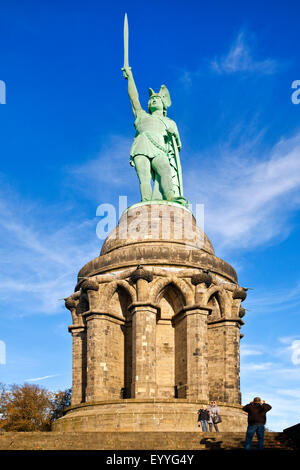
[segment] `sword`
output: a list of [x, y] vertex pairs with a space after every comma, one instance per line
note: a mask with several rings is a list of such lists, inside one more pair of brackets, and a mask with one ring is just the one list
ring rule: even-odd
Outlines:
[[125, 13], [124, 22], [124, 67], [122, 68], [128, 67], [129, 69], [129, 59], [128, 55], [129, 45], [129, 37], [128, 22], [127, 13]]
[[175, 155], [175, 159], [177, 167], [178, 179], [179, 185], [179, 189], [180, 197], [183, 197], [183, 191], [182, 172], [180, 160], [179, 153], [176, 141], [174, 135], [172, 135], [172, 141], [174, 153]]

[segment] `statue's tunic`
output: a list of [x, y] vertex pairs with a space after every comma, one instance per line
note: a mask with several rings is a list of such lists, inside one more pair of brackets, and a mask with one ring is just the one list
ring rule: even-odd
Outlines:
[[134, 165], [133, 160], [136, 155], [144, 155], [151, 159], [157, 156], [163, 155], [167, 157], [169, 152], [170, 145], [167, 130], [172, 127], [176, 126], [175, 122], [168, 118], [155, 116], [148, 113], [143, 110], [138, 112], [134, 125], [136, 129], [136, 135], [133, 142], [130, 153], [131, 160], [130, 163]]

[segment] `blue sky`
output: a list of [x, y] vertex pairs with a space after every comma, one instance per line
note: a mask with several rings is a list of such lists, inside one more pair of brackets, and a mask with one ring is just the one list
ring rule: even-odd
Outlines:
[[241, 384], [243, 404], [259, 394], [274, 407], [268, 416], [268, 428], [277, 431], [300, 421], [300, 253], [300, 106], [292, 103], [292, 82], [300, 79], [299, 17], [300, 7], [296, 1], [248, 2], [215, 1], [208, 4], [194, 1], [116, 1], [104, 4], [96, 1], [1, 1], [0, 5], [1, 31], [0, 79], [6, 83], [6, 105], [0, 105], [0, 220], [1, 340], [6, 344], [6, 364], [0, 364], [0, 378], [5, 383], [33, 382], [54, 390], [71, 386], [71, 337], [66, 329], [72, 318], [59, 299], [72, 293], [79, 269], [99, 253], [102, 242], [96, 237], [96, 207], [103, 202], [117, 205], [119, 195], [127, 195], [129, 205], [140, 200], [136, 173], [128, 164], [130, 145], [134, 135], [133, 118], [121, 69], [123, 62], [123, 22], [125, 7], [128, 14], [130, 33], [130, 61], [143, 107], [148, 102], [148, 86], [158, 91], [162, 82], [168, 86], [173, 103], [167, 114], [177, 122], [183, 146], [181, 154], [185, 195], [193, 204], [205, 203], [205, 229], [218, 255], [236, 267], [240, 285], [252, 287], [244, 304], [247, 309], [241, 344]]

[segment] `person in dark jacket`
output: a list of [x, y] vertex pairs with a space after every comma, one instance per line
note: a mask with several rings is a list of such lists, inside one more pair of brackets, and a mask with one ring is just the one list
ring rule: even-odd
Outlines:
[[251, 450], [253, 436], [256, 433], [258, 440], [257, 450], [263, 450], [264, 446], [264, 435], [266, 419], [266, 414], [272, 407], [268, 404], [267, 404], [258, 397], [255, 397], [252, 402], [243, 407], [243, 411], [248, 412], [248, 425], [246, 434], [245, 449], [247, 450]]
[[198, 410], [198, 425], [200, 428], [200, 424], [201, 422], [202, 431], [204, 432], [208, 432], [208, 423], [207, 423], [210, 417], [209, 413], [207, 409], [203, 408]]

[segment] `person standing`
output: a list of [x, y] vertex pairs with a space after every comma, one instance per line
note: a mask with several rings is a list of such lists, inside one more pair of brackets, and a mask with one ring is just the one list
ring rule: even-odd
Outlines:
[[216, 401], [211, 401], [208, 411], [209, 411], [209, 415], [210, 415], [208, 423], [209, 427], [209, 431], [212, 432], [212, 429], [214, 425], [214, 427], [216, 432], [219, 432], [218, 425], [219, 422], [221, 422], [221, 420], [219, 408], [216, 404]]
[[203, 408], [198, 410], [198, 425], [199, 427], [201, 422], [202, 431], [204, 432], [208, 432], [208, 421], [210, 417], [208, 410], [205, 408]]
[[255, 397], [252, 402], [243, 407], [243, 411], [248, 412], [248, 425], [246, 433], [245, 448], [247, 450], [251, 450], [252, 444], [252, 440], [255, 433], [256, 433], [258, 440], [257, 450], [263, 450], [264, 446], [264, 437], [266, 418], [266, 413], [273, 408], [259, 397]]

